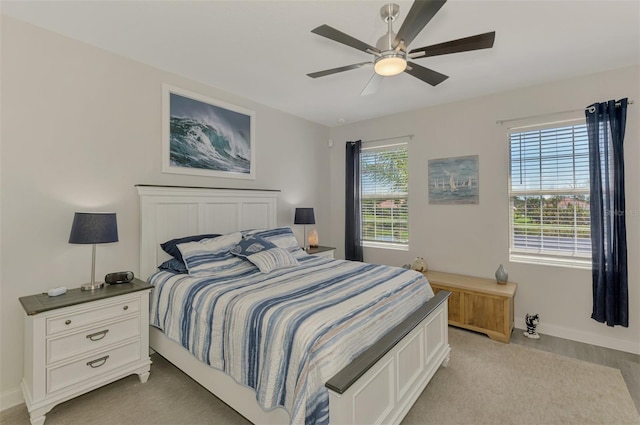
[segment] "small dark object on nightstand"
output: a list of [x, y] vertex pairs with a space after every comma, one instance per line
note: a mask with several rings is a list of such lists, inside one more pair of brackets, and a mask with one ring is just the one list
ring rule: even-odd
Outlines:
[[109, 284], [115, 284], [128, 283], [132, 281], [134, 277], [133, 272], [129, 271], [124, 271], [122, 272], [116, 272], [105, 275], [105, 282]]

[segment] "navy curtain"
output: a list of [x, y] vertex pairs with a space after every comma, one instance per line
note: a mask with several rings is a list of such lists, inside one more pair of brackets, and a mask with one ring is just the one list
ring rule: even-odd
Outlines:
[[361, 197], [360, 170], [361, 140], [346, 143], [346, 181], [345, 190], [346, 194], [345, 203], [345, 260], [363, 261], [363, 252], [361, 242]]
[[589, 141], [590, 181], [590, 200], [592, 259], [593, 310], [591, 318], [611, 326], [619, 325], [628, 327], [628, 286], [625, 208], [624, 162], [623, 147], [628, 102], [626, 98], [617, 102], [613, 100], [606, 102], [593, 104], [585, 109]]

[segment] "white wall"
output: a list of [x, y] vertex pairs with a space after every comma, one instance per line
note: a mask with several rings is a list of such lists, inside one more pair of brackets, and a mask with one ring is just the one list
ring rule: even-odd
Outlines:
[[[365, 248], [365, 261], [395, 265], [409, 263], [417, 256], [424, 257], [430, 269], [491, 278], [501, 262], [507, 268], [511, 280], [519, 284], [515, 302], [516, 326], [524, 327], [524, 313], [540, 313], [540, 332], [633, 352], [640, 353], [640, 203], [640, 169], [638, 165], [640, 158], [640, 68], [636, 66], [580, 78], [516, 90], [465, 101], [423, 109], [333, 128], [330, 136], [336, 141], [331, 154], [331, 202], [332, 240], [338, 247], [337, 255], [342, 257], [344, 249], [344, 142], [348, 140], [368, 140], [412, 134], [416, 135], [409, 143], [409, 158], [410, 252]], [[508, 259], [508, 153], [507, 128], [533, 120], [500, 125], [495, 121], [505, 119], [579, 109], [595, 102], [625, 97], [636, 101], [629, 107], [625, 141], [627, 191], [626, 195], [629, 272], [630, 326], [611, 328], [591, 320], [591, 271], [511, 263]], [[427, 187], [428, 159], [479, 154], [480, 178], [480, 205], [429, 205]], [[584, 113], [558, 115], [558, 119], [584, 115]], [[429, 86], [419, 87], [428, 96]], [[456, 84], [453, 77], [443, 84]]]
[[[329, 194], [326, 190], [326, 173], [329, 168], [328, 129], [236, 96], [150, 67], [3, 16], [1, 23], [1, 120], [1, 244], [0, 307], [1, 313], [0, 408], [22, 401], [18, 386], [22, 376], [23, 350], [23, 311], [17, 298], [60, 286], [76, 288], [91, 278], [91, 247], [67, 244], [74, 211], [116, 211], [120, 242], [97, 246], [96, 277], [112, 271], [133, 270], [137, 275], [139, 256], [139, 209], [135, 183], [243, 188], [280, 189], [278, 220], [280, 225], [291, 225], [301, 237], [303, 227], [292, 225], [295, 206], [315, 207], [318, 231], [322, 241], [329, 243]], [[257, 177], [255, 181], [177, 175], [161, 173], [161, 106], [162, 82], [256, 111], [256, 151]]]

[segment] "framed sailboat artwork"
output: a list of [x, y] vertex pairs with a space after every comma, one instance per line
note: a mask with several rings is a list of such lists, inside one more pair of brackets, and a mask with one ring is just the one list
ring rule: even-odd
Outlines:
[[428, 161], [429, 197], [429, 204], [479, 204], [479, 155], [468, 156], [434, 159]]
[[255, 113], [247, 109], [164, 84], [163, 89], [162, 127], [163, 147], [163, 155], [162, 172], [169, 173], [244, 179], [255, 179]]

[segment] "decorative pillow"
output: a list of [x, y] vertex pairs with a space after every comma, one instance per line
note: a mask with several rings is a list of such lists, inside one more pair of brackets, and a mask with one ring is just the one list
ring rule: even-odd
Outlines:
[[182, 255], [177, 246], [178, 244], [190, 242], [195, 242], [204, 239], [214, 238], [220, 236], [220, 234], [203, 234], [199, 235], [195, 235], [179, 238], [173, 239], [161, 244], [161, 248], [168, 254], [178, 260], [183, 261]]
[[171, 258], [160, 265], [158, 269], [167, 271], [171, 271], [177, 273], [184, 274], [189, 273], [184, 262], [179, 260], [175, 258]]
[[248, 256], [247, 259], [252, 263], [259, 268], [262, 273], [269, 273], [276, 270], [292, 267], [299, 265], [298, 261], [292, 255], [287, 249], [276, 247], [253, 254]]
[[204, 239], [200, 241], [178, 244], [178, 248], [181, 253], [190, 276], [198, 277], [227, 272], [232, 272], [233, 269], [243, 263], [244, 260], [233, 255], [229, 250], [238, 244], [242, 237], [241, 232], [237, 232], [210, 239]]
[[244, 237], [253, 236], [260, 237], [276, 245], [277, 247], [285, 249], [296, 256], [306, 253], [300, 247], [298, 242], [291, 228], [287, 227], [281, 227], [267, 230], [250, 230], [244, 232]]
[[268, 241], [261, 237], [257, 236], [247, 236], [240, 241], [238, 245], [237, 245], [231, 249], [231, 253], [237, 256], [245, 258], [253, 254], [276, 247], [276, 245]]

